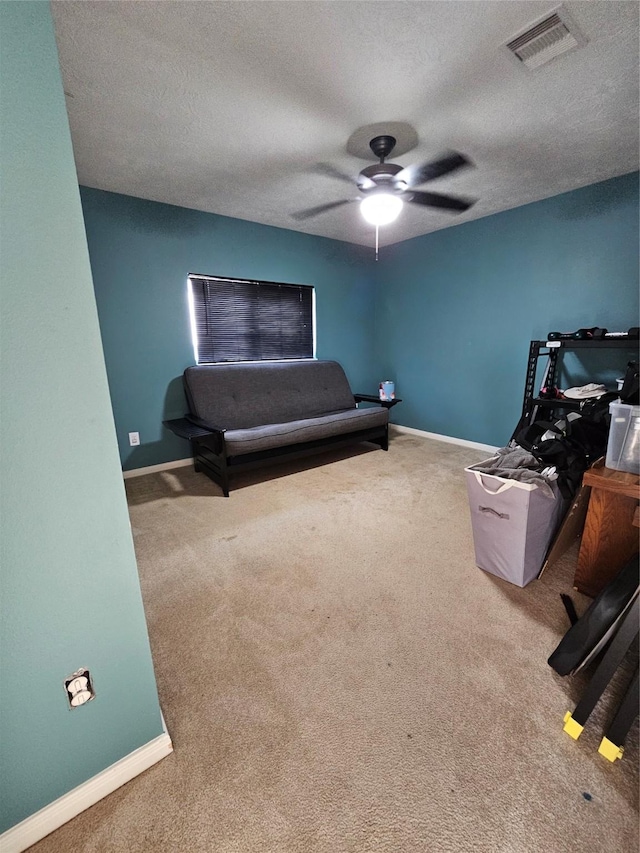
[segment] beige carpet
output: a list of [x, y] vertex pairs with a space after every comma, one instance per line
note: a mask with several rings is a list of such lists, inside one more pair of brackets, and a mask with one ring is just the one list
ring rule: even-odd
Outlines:
[[[574, 707], [586, 680], [556, 677], [545, 661], [569, 625], [558, 592], [570, 590], [576, 551], [523, 591], [475, 568], [462, 468], [483, 458], [479, 452], [401, 434], [388, 451], [348, 451], [303, 464], [244, 475], [227, 500], [209, 479], [186, 468], [127, 481], [131, 515], [161, 702], [175, 753], [31, 849], [40, 853], [79, 851], [214, 851], [218, 853], [495, 853], [580, 853], [637, 851], [638, 726], [633, 728], [623, 760], [610, 765], [596, 750], [610, 714], [611, 696], [605, 698], [577, 743], [561, 731], [563, 714]], [[589, 600], [573, 592], [580, 613]]]

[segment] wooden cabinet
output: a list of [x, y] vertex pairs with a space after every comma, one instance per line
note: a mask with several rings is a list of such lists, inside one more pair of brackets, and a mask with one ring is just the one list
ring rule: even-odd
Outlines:
[[595, 597], [639, 549], [639, 531], [633, 520], [637, 515], [640, 498], [640, 479], [638, 475], [606, 468], [602, 459], [583, 475], [583, 485], [591, 488], [589, 502], [574, 581], [576, 590]]

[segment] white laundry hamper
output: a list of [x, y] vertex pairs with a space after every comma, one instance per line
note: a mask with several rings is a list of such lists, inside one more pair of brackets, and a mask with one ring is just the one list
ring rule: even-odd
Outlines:
[[495, 457], [465, 469], [473, 533], [476, 563], [478, 567], [520, 587], [524, 587], [538, 576], [551, 542], [565, 513], [568, 503], [562, 496], [556, 482], [549, 480], [552, 496], [534, 484], [483, 473], [474, 469], [490, 467], [499, 457]]

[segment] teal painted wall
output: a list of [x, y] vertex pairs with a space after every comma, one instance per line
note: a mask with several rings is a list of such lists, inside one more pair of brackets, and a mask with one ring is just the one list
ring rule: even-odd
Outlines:
[[[161, 420], [182, 415], [185, 405], [180, 376], [193, 359], [186, 295], [186, 276], [193, 272], [314, 284], [317, 295], [318, 357], [339, 359], [356, 390], [373, 390], [381, 378], [393, 378], [404, 402], [391, 412], [395, 422], [437, 433], [497, 445], [507, 442], [520, 414], [529, 341], [555, 329], [563, 331], [596, 324], [620, 330], [638, 324], [638, 177], [635, 173], [384, 248], [376, 264], [370, 250], [276, 228], [86, 188], [81, 193], [111, 393], [123, 468], [131, 469], [189, 456], [189, 445], [162, 428]], [[567, 356], [568, 384], [581, 384], [595, 377], [612, 385], [633, 352]], [[128, 431], [140, 431], [142, 445], [136, 449], [128, 446]]]
[[[2, 456], [0, 463], [2, 533], [0, 639], [0, 833], [160, 734], [162, 728], [111, 411], [83, 221], [49, 5], [39, 2], [0, 2], [0, 183], [0, 243]], [[83, 665], [94, 673], [97, 699], [85, 706], [69, 711], [62, 679]]]
[[[530, 339], [544, 339], [548, 331], [572, 331], [581, 327], [601, 326], [617, 332], [638, 324], [639, 253], [638, 174], [634, 173], [384, 248], [376, 269], [376, 331], [377, 373], [395, 380], [398, 394], [405, 401], [391, 412], [393, 421], [419, 429], [494, 445], [507, 443], [520, 415]], [[586, 353], [568, 358], [564, 384], [579, 385], [597, 376], [614, 388], [613, 379], [623, 373], [627, 360], [635, 354], [633, 349], [628, 352]]]
[[[181, 416], [186, 409], [181, 378], [183, 370], [194, 362], [187, 302], [187, 274], [196, 273], [314, 285], [316, 290], [317, 357], [335, 359], [343, 365], [355, 391], [371, 391], [375, 386], [373, 322], [374, 312], [372, 269], [367, 260], [370, 251], [349, 244], [244, 221], [86, 188], [80, 188], [110, 388], [123, 468], [132, 469], [190, 456], [190, 445], [162, 427], [162, 419]], [[129, 447], [128, 432], [139, 431], [141, 447]]]

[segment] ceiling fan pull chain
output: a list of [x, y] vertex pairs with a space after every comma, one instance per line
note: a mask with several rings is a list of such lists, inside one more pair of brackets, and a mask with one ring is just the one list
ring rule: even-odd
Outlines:
[[375, 259], [377, 262], [378, 260], [378, 248], [379, 246], [378, 241], [379, 227], [377, 224], [375, 227], [376, 238]]

